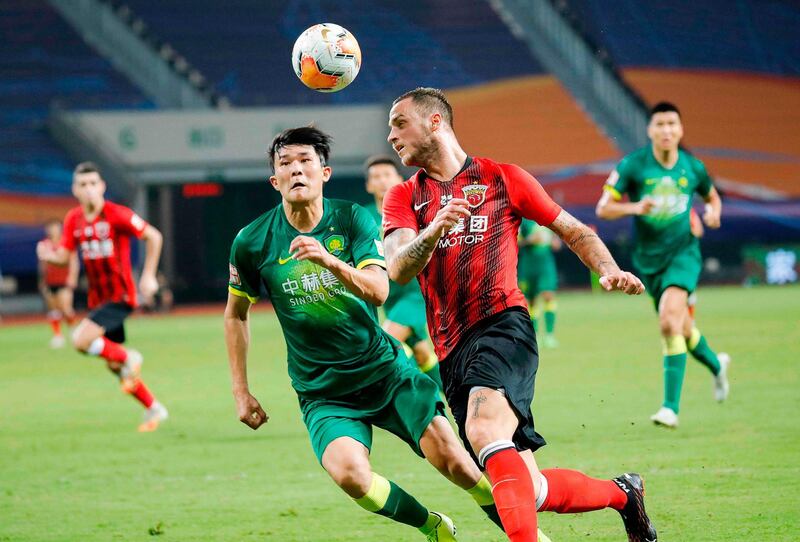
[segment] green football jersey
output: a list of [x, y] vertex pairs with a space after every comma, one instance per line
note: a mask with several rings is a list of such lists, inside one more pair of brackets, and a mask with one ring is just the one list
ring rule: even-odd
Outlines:
[[538, 257], [547, 256], [552, 254], [552, 248], [553, 232], [547, 227], [541, 226], [534, 221], [527, 219], [523, 219], [520, 226], [519, 235], [520, 239], [527, 238], [535, 232], [539, 233], [539, 239], [535, 244], [527, 245], [522, 245], [519, 248], [518, 265], [521, 269], [525, 267], [532, 261]]
[[262, 283], [280, 321], [287, 347], [288, 371], [294, 388], [300, 396], [311, 398], [336, 397], [364, 388], [394, 371], [399, 345], [382, 330], [378, 322], [376, 307], [359, 298], [344, 287], [332, 272], [312, 262], [293, 260], [288, 248], [295, 237], [303, 235], [315, 238], [334, 256], [359, 269], [372, 265], [385, 266], [382, 245], [375, 222], [363, 207], [348, 201], [323, 199], [323, 217], [311, 233], [300, 233], [289, 223], [281, 203], [238, 232], [231, 249], [229, 292], [256, 302]]
[[[404, 285], [402, 285], [390, 280], [390, 290], [387, 299], [384, 304], [384, 308], [387, 312], [396, 305], [399, 300], [405, 296], [418, 296], [422, 298], [421, 289], [417, 279], [415, 278]], [[377, 209], [376, 203], [368, 203], [365, 207], [371, 214], [378, 226], [379, 235], [382, 235], [381, 225], [382, 219], [382, 215]]]
[[672, 255], [697, 241], [691, 234], [689, 217], [693, 194], [697, 192], [704, 197], [708, 195], [713, 185], [703, 163], [685, 151], [679, 150], [678, 162], [668, 170], [657, 161], [649, 145], [628, 155], [621, 160], [605, 188], [617, 200], [627, 193], [631, 202], [637, 202], [645, 198], [652, 198], [656, 204], [647, 215], [634, 217], [636, 240], [636, 247], [633, 255], [634, 263], [642, 273], [658, 273], [670, 260]]

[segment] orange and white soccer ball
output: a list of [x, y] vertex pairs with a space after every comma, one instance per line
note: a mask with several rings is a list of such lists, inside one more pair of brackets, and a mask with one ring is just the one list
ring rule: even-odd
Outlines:
[[358, 43], [353, 35], [343, 27], [329, 22], [310, 27], [299, 36], [294, 45], [292, 55], [292, 62], [295, 73], [307, 87], [320, 92], [336, 92], [346, 87], [357, 77], [361, 64], [361, 53]]

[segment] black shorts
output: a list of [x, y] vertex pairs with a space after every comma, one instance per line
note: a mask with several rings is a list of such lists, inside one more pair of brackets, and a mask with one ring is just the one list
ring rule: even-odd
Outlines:
[[66, 284], [57, 284], [55, 285], [47, 284], [46, 287], [50, 294], [55, 296], [58, 292], [60, 290], [67, 287]]
[[538, 348], [530, 317], [525, 309], [513, 307], [491, 316], [476, 324], [440, 364], [440, 370], [447, 400], [457, 424], [460, 436], [466, 448], [477, 463], [477, 453], [471, 447], [466, 437], [465, 424], [467, 416], [469, 392], [474, 387], [479, 386], [495, 389], [503, 389], [519, 420], [519, 424], [512, 438], [517, 449], [534, 451], [546, 444], [544, 438], [535, 431], [531, 405], [533, 400], [536, 374], [538, 369]]
[[90, 320], [105, 329], [105, 335], [108, 339], [118, 343], [124, 343], [125, 339], [124, 321], [131, 313], [133, 308], [126, 303], [110, 302], [99, 306], [91, 311], [87, 317]]

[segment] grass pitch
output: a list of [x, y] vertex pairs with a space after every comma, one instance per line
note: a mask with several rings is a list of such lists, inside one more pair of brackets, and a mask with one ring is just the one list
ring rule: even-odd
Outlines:
[[[129, 344], [145, 353], [144, 380], [170, 410], [171, 419], [155, 434], [136, 434], [141, 408], [121, 392], [101, 361], [68, 350], [50, 351], [47, 324], [0, 327], [0, 541], [101, 541], [134, 540], [192, 541], [402, 541], [423, 539], [416, 531], [362, 511], [331, 483], [314, 458], [285, 369], [285, 346], [273, 313], [254, 313], [250, 373], [251, 388], [272, 419], [256, 433], [238, 422], [231, 397], [220, 315], [135, 318], [128, 323]], [[534, 406], [538, 429], [550, 444], [536, 454], [541, 467], [573, 467], [600, 478], [635, 469], [646, 477], [648, 508], [663, 541], [786, 541], [799, 539], [800, 481], [800, 399], [797, 364], [800, 359], [800, 288], [707, 288], [700, 291], [698, 322], [713, 348], [732, 354], [731, 399], [721, 406], [713, 402], [711, 377], [699, 363], [689, 360], [678, 431], [653, 427], [647, 419], [659, 406], [662, 392], [660, 347], [656, 318], [647, 298], [571, 293], [560, 296], [557, 332], [561, 347], [542, 352]], [[465, 494], [451, 485], [395, 438], [378, 430], [373, 451], [374, 469], [403, 486], [429, 507], [454, 517], [462, 542], [506, 540]], [[555, 542], [572, 540], [625, 541], [621, 520], [614, 511], [577, 515], [540, 514], [540, 524]]]

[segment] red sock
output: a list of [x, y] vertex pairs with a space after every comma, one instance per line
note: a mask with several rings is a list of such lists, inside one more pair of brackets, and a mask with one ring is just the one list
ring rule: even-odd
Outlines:
[[609, 507], [620, 510], [625, 506], [627, 499], [626, 493], [612, 481], [591, 478], [578, 471], [566, 469], [546, 469], [541, 471], [547, 480], [548, 488], [547, 497], [540, 510], [561, 513], [578, 513], [602, 509]]
[[488, 457], [484, 464], [492, 484], [492, 495], [505, 532], [511, 542], [537, 542], [537, 530], [536, 501], [534, 488], [530, 473], [524, 461], [516, 449], [512, 448], [506, 448]]
[[49, 317], [48, 320], [51, 327], [53, 331], [54, 335], [61, 335], [61, 327], [60, 316], [59, 318], [55, 318]]
[[111, 363], [122, 364], [127, 360], [127, 352], [123, 346], [106, 338], [102, 338], [103, 342], [103, 349], [99, 355]]
[[154, 401], [154, 398], [152, 394], [146, 386], [141, 380], [138, 380], [130, 394], [142, 404], [146, 408], [150, 408]]

